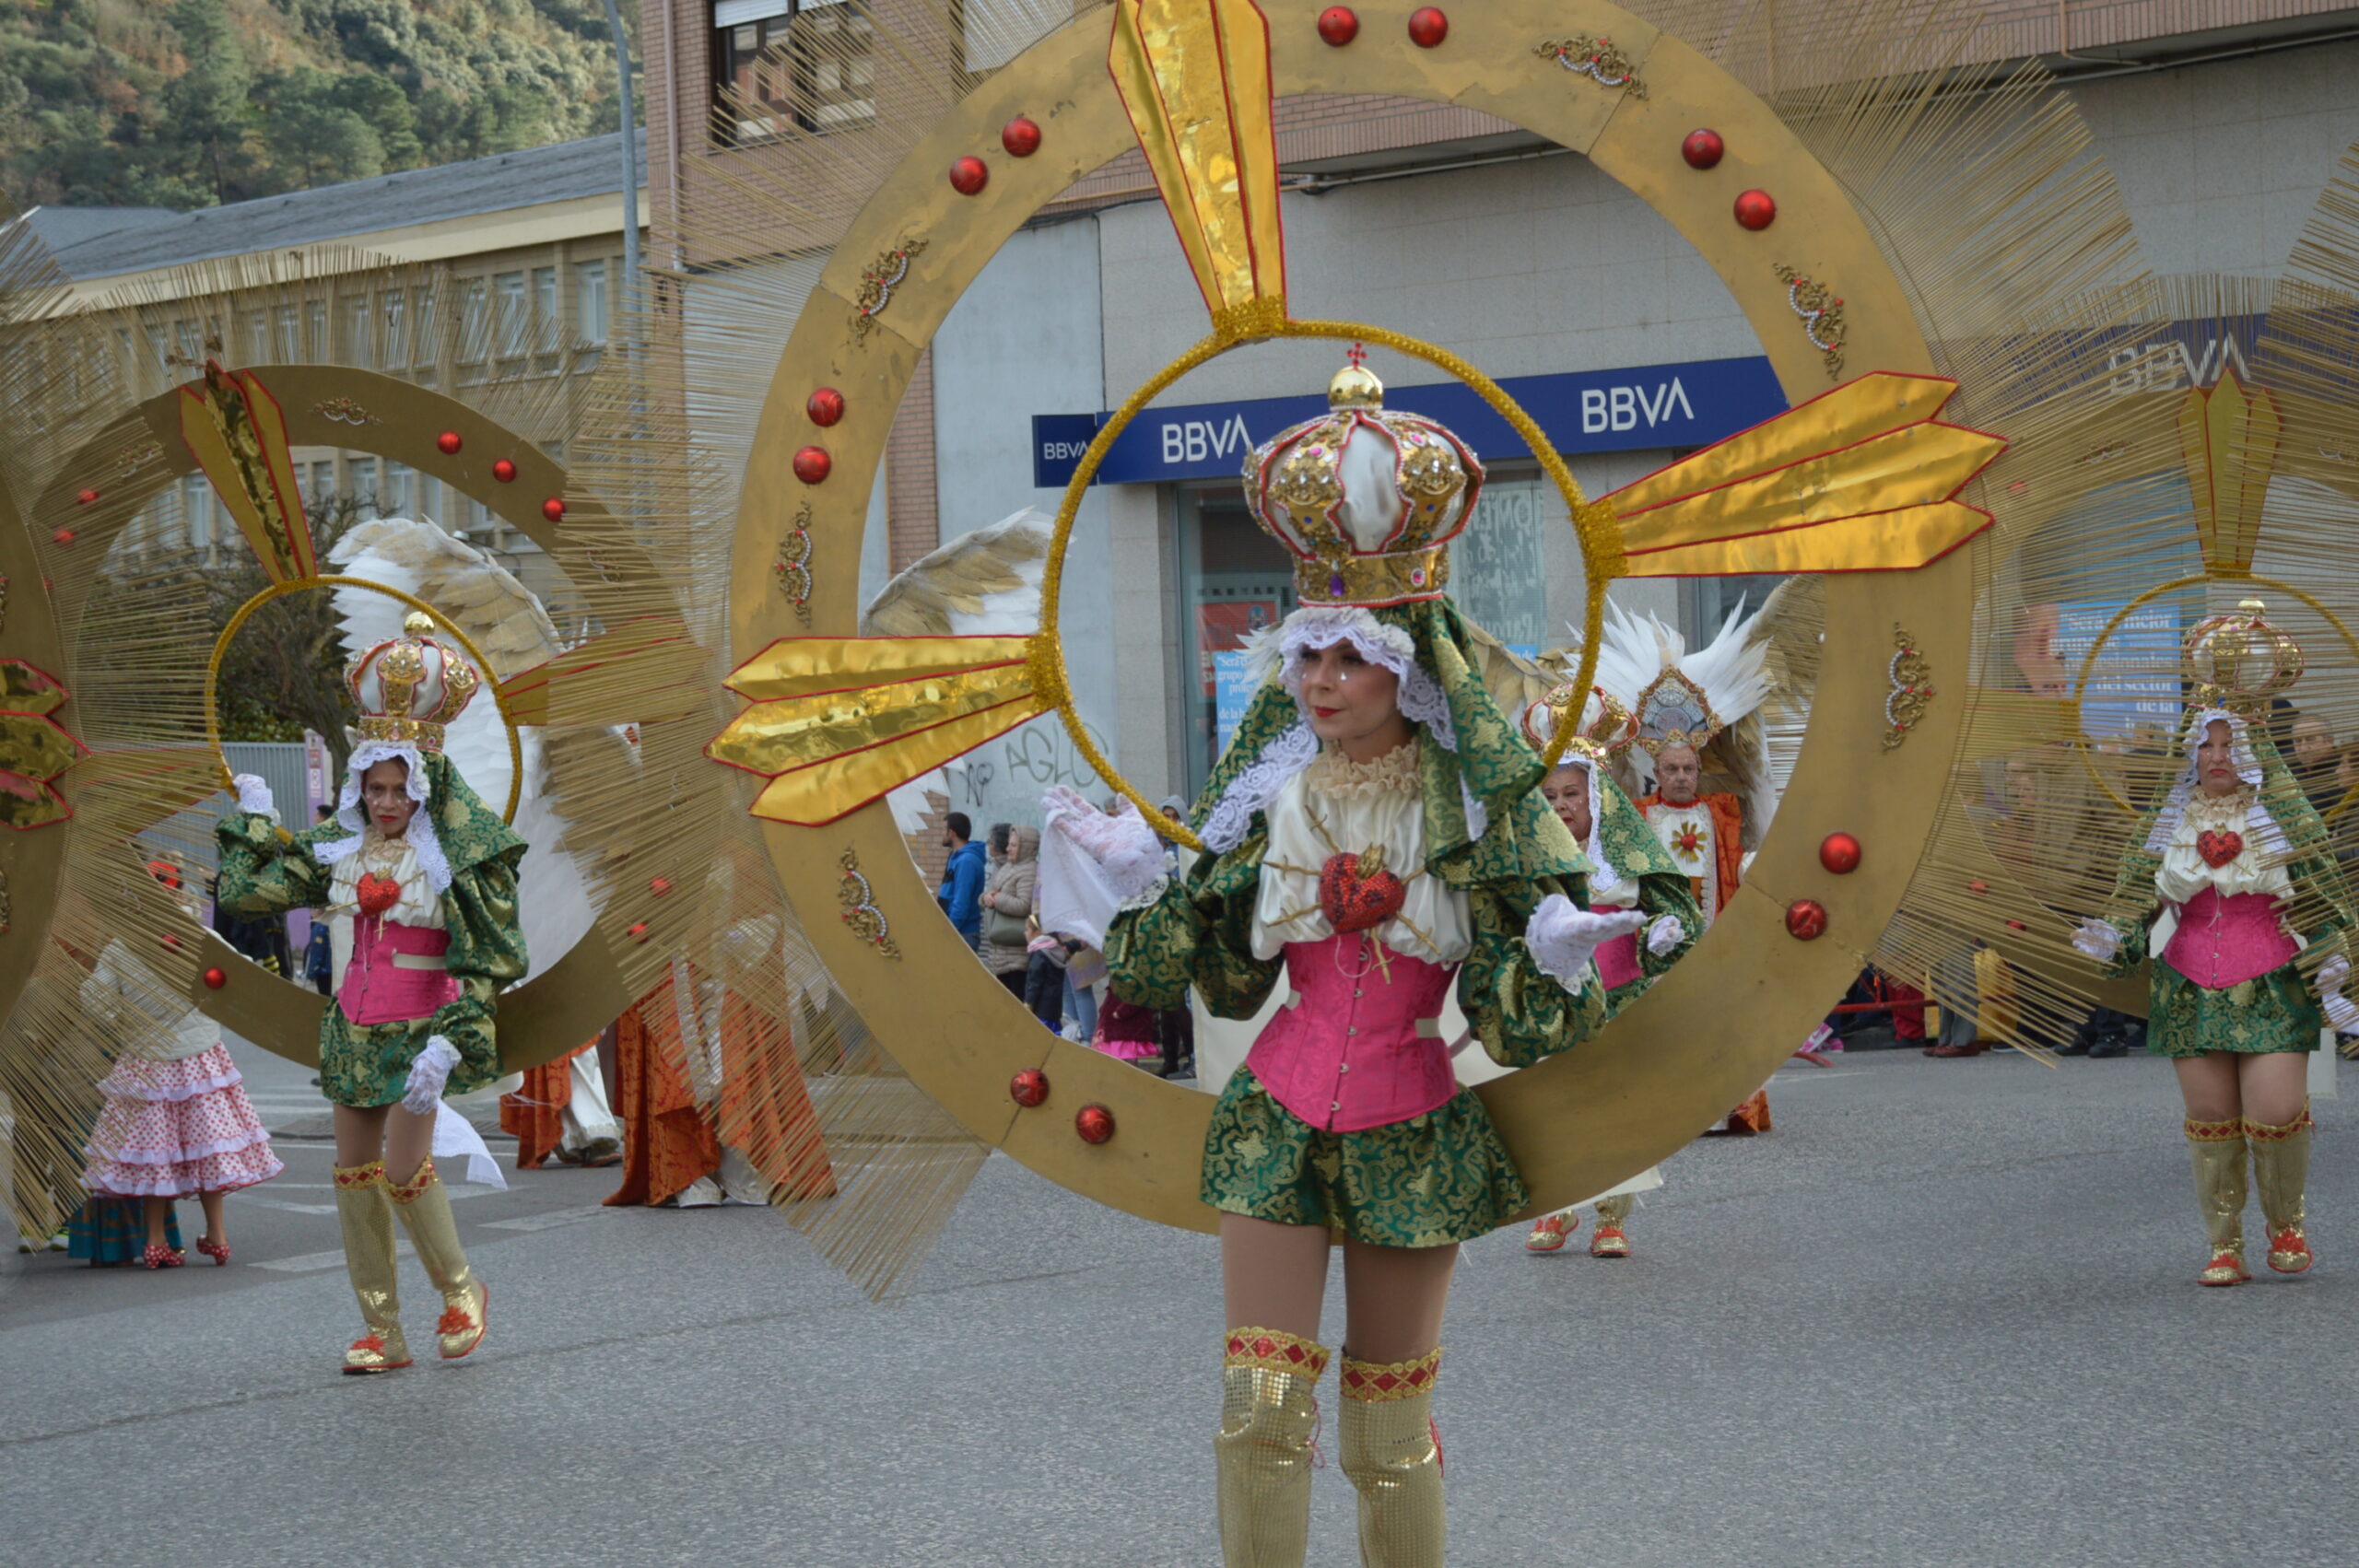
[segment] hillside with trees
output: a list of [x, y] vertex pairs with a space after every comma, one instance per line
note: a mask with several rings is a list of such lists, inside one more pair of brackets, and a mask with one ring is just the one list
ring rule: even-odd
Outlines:
[[[614, 131], [619, 123], [612, 41], [599, 0], [0, 0], [0, 185], [12, 204], [149, 205], [185, 208], [233, 202]], [[623, 4], [626, 26], [635, 25], [637, 5]]]

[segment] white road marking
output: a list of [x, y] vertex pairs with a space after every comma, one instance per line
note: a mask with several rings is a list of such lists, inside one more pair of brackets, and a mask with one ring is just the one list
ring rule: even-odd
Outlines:
[[[346, 1260], [342, 1248], [333, 1250], [311, 1253], [258, 1262], [252, 1266], [261, 1269], [290, 1272], [313, 1271], [343, 1266]], [[397, 1256], [415, 1257], [414, 1247], [405, 1240], [396, 1241], [395, 1249]]]

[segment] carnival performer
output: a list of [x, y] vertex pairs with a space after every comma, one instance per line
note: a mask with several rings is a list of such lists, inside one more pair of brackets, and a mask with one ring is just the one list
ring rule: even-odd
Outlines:
[[[1590, 865], [1588, 893], [1593, 913], [1637, 909], [1645, 919], [1645, 929], [1615, 938], [1599, 946], [1594, 958], [1610, 1017], [1627, 1006], [1689, 951], [1703, 927], [1688, 877], [1675, 863], [1610, 773], [1611, 762], [1633, 743], [1637, 721], [1626, 708], [1599, 689], [1593, 689], [1576, 732], [1541, 787], [1542, 796], [1582, 848]], [[1659, 1166], [1591, 1199], [1597, 1222], [1588, 1247], [1592, 1257], [1614, 1258], [1630, 1254], [1625, 1224], [1638, 1193], [1661, 1185]], [[1561, 688], [1546, 701], [1531, 705], [1521, 720], [1526, 738], [1537, 750], [1545, 749], [1570, 697], [1570, 688]], [[1561, 1250], [1578, 1222], [1579, 1203], [1540, 1218], [1526, 1241], [1528, 1250], [1544, 1253]]]
[[2178, 737], [2187, 766], [2140, 821], [2106, 914], [2079, 927], [2073, 944], [2117, 978], [2151, 959], [2148, 1047], [2173, 1059], [2185, 1104], [2185, 1129], [2212, 1256], [2197, 1281], [2219, 1287], [2249, 1281], [2242, 1231], [2248, 1149], [2269, 1236], [2267, 1264], [2279, 1273], [2302, 1273], [2315, 1261], [2306, 1235], [2305, 1191], [2312, 1129], [2306, 1093], [2307, 1055], [2319, 1047], [2322, 1027], [2359, 1033], [2359, 1010], [2344, 998], [2353, 912], [2325, 828], [2259, 720], [2271, 698], [2300, 677], [2303, 657], [2293, 638], [2263, 618], [2263, 605], [2248, 599], [2237, 610], [2199, 621], [2185, 645], [2195, 692]]
[[[86, 1148], [85, 1185], [95, 1199], [116, 1199], [140, 1206], [146, 1235], [140, 1259], [148, 1270], [179, 1266], [185, 1260], [170, 1226], [174, 1200], [195, 1197], [206, 1222], [196, 1250], [224, 1266], [230, 1258], [223, 1206], [226, 1194], [272, 1178], [284, 1172], [216, 1025], [141, 961], [129, 944], [116, 937], [101, 950], [78, 992], [83, 1012], [122, 1047], [100, 1089], [102, 1106]], [[149, 874], [192, 907], [179, 866], [161, 859], [148, 862]], [[143, 1048], [142, 1036], [157, 1039], [152, 1048]]]
[[[1775, 802], [1763, 768], [1748, 755], [1758, 747], [1758, 736], [1746, 736], [1742, 755], [1721, 737], [1737, 742], [1737, 731], [1769, 693], [1765, 648], [1755, 631], [1761, 616], [1746, 617], [1740, 603], [1710, 643], [1690, 654], [1677, 631], [1649, 614], [1642, 622], [1609, 607], [1608, 639], [1611, 644], [1649, 646], [1660, 654], [1660, 671], [1630, 701], [1637, 722], [1637, 743], [1651, 772], [1653, 787], [1634, 802], [1677, 866], [1687, 875], [1705, 929], [1708, 928], [1740, 886], [1747, 848], [1764, 834]], [[1726, 1119], [1726, 1130], [1748, 1134], [1770, 1130], [1769, 1106], [1765, 1087], [1742, 1103]], [[1734, 790], [1705, 790], [1707, 756], [1714, 756], [1755, 795], [1755, 810]]]
[[482, 678], [460, 653], [430, 636], [430, 618], [412, 614], [401, 636], [366, 649], [346, 673], [361, 714], [334, 820], [291, 836], [279, 827], [267, 785], [250, 774], [235, 780], [240, 810], [220, 824], [219, 903], [236, 913], [262, 914], [307, 906], [325, 911], [331, 929], [338, 992], [322, 1018], [321, 1087], [333, 1104], [337, 1161], [333, 1177], [348, 1270], [367, 1330], [344, 1354], [346, 1374], [375, 1374], [411, 1364], [399, 1313], [393, 1229], [397, 1216], [445, 1305], [435, 1331], [444, 1359], [466, 1356], [485, 1335], [487, 1290], [470, 1269], [431, 1151], [441, 1094], [479, 1089], [497, 1079], [496, 995], [528, 970], [518, 902], [518, 869], [526, 843], [475, 794], [443, 752], [445, 728], [474, 697]]
[[1457, 1086], [1436, 1019], [1452, 982], [1473, 1030], [1499, 1061], [1525, 1066], [1578, 1043], [1602, 1024], [1606, 1003], [1590, 959], [1598, 944], [1639, 927], [1639, 913], [1590, 914], [1581, 851], [1534, 793], [1537, 761], [1473, 674], [1465, 625], [1445, 594], [1448, 544], [1467, 523], [1483, 475], [1473, 451], [1438, 424], [1383, 410], [1381, 383], [1355, 365], [1330, 385], [1330, 415], [1286, 430], [1250, 456], [1247, 490], [1258, 521], [1295, 555], [1301, 607], [1252, 645], [1259, 689], [1194, 812], [1204, 851], [1182, 879], [1167, 878], [1161, 848], [1142, 817], [1102, 813], [1068, 790], [1050, 792], [1048, 817], [1122, 909], [1104, 942], [1117, 996], [1159, 1009], [1183, 1006], [1192, 986], [1222, 1017], [1250, 1018], [1284, 977], [1288, 998], [1215, 1103], [1201, 1172], [1202, 1198], [1220, 1212], [1227, 1330], [1217, 1457], [1220, 1530], [1229, 1568], [1301, 1564], [1307, 1546], [1316, 1386], [1331, 1352], [1318, 1339], [1331, 1236], [1343, 1238], [1346, 1302], [1339, 1438], [1341, 1468], [1357, 1490], [1362, 1561], [1403, 1568], [1442, 1562], [1445, 1532], [1439, 1445], [1430, 1413], [1448, 1288], [1459, 1244], [1496, 1227], [1530, 1202], [1521, 1176], [1476, 1095]]

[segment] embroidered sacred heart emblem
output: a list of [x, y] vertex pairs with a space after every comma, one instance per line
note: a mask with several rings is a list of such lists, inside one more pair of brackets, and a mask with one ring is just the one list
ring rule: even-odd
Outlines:
[[1338, 934], [1359, 932], [1379, 926], [1401, 912], [1405, 901], [1405, 887], [1402, 880], [1384, 867], [1382, 849], [1374, 847], [1359, 855], [1338, 853], [1325, 861], [1318, 883], [1321, 910]]
[[2223, 868], [2236, 860], [2244, 848], [2244, 840], [2240, 833], [2234, 830], [2222, 831], [2205, 830], [2199, 835], [2197, 841], [2198, 851], [2202, 860], [2213, 869]]
[[363, 915], [381, 915], [399, 902], [402, 893], [402, 884], [396, 880], [370, 872], [360, 876], [356, 887], [357, 902]]

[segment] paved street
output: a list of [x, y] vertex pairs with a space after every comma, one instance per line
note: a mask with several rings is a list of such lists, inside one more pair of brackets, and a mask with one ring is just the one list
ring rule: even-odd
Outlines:
[[[0, 1559], [11, 1564], [728, 1565], [836, 1568], [1215, 1564], [1210, 1453], [1218, 1312], [1214, 1246], [1097, 1210], [994, 1158], [906, 1302], [867, 1305], [766, 1210], [595, 1211], [615, 1173], [551, 1172], [459, 1201], [465, 1240], [492, 1288], [490, 1337], [470, 1361], [357, 1381], [332, 1370], [357, 1323], [336, 1255], [324, 1144], [287, 1142], [288, 1176], [232, 1203], [235, 1264], [149, 1274], [7, 1254], [0, 1280], [0, 1464], [10, 1508]], [[1855, 1053], [1832, 1071], [1789, 1069], [1773, 1086], [1777, 1132], [1689, 1149], [1634, 1221], [1635, 1259], [1531, 1258], [1509, 1233], [1469, 1248], [1456, 1288], [1442, 1396], [1456, 1564], [2196, 1565], [2247, 1546], [2273, 1564], [2349, 1563], [2359, 1506], [2350, 1415], [2359, 1405], [2359, 1180], [2351, 1102], [2322, 1101], [2312, 1232], [2323, 1260], [2309, 1277], [2209, 1293], [2190, 1284], [2201, 1250], [2167, 1067], [2146, 1058], [2044, 1069], [2010, 1056], [1937, 1063], [1912, 1053]], [[1349, 1484], [1320, 1473], [1313, 1563], [1352, 1563]], [[273, 1124], [305, 1108], [302, 1073], [244, 1057]], [[409, 1265], [409, 1324], [423, 1340], [433, 1298]]]

